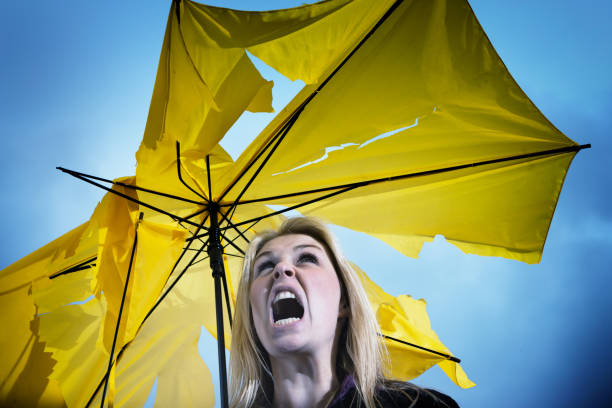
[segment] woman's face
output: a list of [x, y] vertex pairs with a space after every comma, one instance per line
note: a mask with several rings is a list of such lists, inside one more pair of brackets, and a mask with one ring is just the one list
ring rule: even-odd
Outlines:
[[264, 245], [256, 256], [254, 266], [254, 278], [250, 290], [250, 303], [256, 332], [266, 351], [273, 357], [281, 357], [285, 354], [300, 352], [313, 353], [323, 348], [333, 346], [340, 309], [341, 291], [339, 280], [332, 264], [323, 246], [310, 236], [298, 234], [280, 236], [271, 240]]

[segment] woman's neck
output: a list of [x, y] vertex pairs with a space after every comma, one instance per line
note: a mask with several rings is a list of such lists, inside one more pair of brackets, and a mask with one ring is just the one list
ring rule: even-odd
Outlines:
[[271, 358], [272, 371], [274, 378], [274, 396], [273, 407], [279, 407], [297, 408], [324, 407], [329, 402], [334, 391], [338, 387], [332, 363], [333, 357], [330, 349], [327, 353], [318, 353], [318, 355], [302, 354], [287, 356], [277, 359]]

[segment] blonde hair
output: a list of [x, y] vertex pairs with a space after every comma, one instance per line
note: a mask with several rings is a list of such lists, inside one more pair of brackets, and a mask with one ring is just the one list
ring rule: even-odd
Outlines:
[[[348, 315], [342, 331], [337, 341], [336, 376], [340, 373], [353, 376], [358, 396], [367, 408], [375, 408], [375, 388], [384, 382], [383, 363], [387, 358], [386, 348], [378, 336], [378, 325], [365, 292], [357, 275], [343, 255], [334, 237], [326, 226], [316, 219], [308, 217], [299, 217], [286, 220], [277, 231], [270, 231], [259, 235], [252, 240], [245, 254], [242, 277], [238, 289], [236, 312], [232, 332], [232, 344], [230, 358], [230, 406], [234, 408], [250, 407], [257, 403], [267, 403], [271, 405], [270, 394], [273, 390], [273, 382], [268, 355], [259, 341], [253, 324], [249, 298], [250, 287], [254, 279], [253, 269], [255, 256], [267, 242], [280, 236], [292, 234], [301, 234], [310, 236], [324, 246], [337, 273], [342, 289], [342, 297], [348, 308]], [[345, 340], [346, 347], [340, 341]]]

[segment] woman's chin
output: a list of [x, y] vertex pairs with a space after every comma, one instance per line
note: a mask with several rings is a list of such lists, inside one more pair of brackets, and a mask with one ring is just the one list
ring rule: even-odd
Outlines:
[[271, 356], [285, 356], [285, 355], [302, 351], [308, 347], [308, 340], [303, 332], [297, 331], [284, 331], [281, 333], [276, 333], [270, 341], [270, 344], [266, 345], [266, 349]]

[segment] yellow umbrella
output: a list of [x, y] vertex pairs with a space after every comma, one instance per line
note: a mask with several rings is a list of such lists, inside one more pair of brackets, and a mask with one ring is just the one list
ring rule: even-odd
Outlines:
[[[225, 278], [226, 309], [230, 309], [239, 275], [240, 252], [254, 233], [279, 224], [283, 212], [293, 209], [375, 236], [408, 256], [416, 256], [422, 244], [440, 233], [465, 252], [538, 262], [565, 174], [578, 146], [549, 123], [511, 78], [465, 1], [346, 1], [334, 0], [282, 11], [244, 12], [205, 6], [187, 1], [172, 3], [146, 130], [137, 158], [136, 177], [116, 180], [111, 191], [99, 205], [90, 221], [1, 272], [1, 300], [16, 336], [1, 340], [9, 358], [2, 364], [0, 398], [10, 401], [72, 406], [101, 405], [104, 398], [113, 404], [131, 406], [143, 402], [154, 379], [159, 376], [158, 401], [184, 405], [213, 404], [208, 369], [195, 358], [200, 325], [216, 336], [230, 321], [216, 318]], [[422, 302], [405, 297], [392, 298], [362, 275], [393, 358], [392, 374], [409, 380], [437, 362], [459, 386], [473, 385], [431, 329]], [[248, 52], [289, 78], [303, 80], [306, 85], [234, 162], [217, 143], [243, 112], [271, 112], [271, 84], [256, 70]], [[71, 174], [98, 185], [106, 180], [67, 170]], [[87, 303], [66, 306], [78, 296], [93, 295]], [[220, 338], [220, 353], [230, 340], [227, 331]], [[207, 257], [216, 268], [214, 289]], [[407, 346], [390, 338], [416, 344], [428, 350]], [[276, 212], [268, 205], [284, 206]]]

